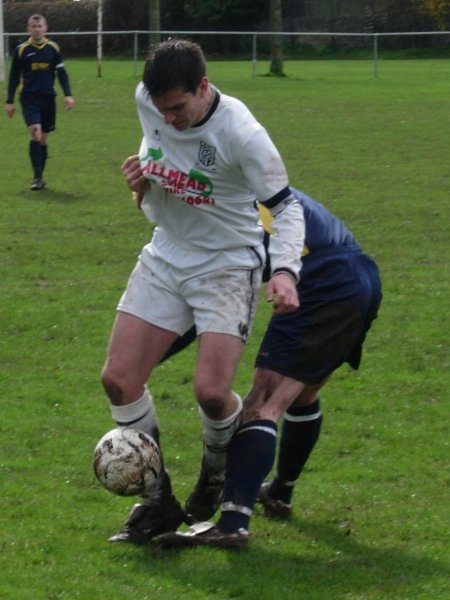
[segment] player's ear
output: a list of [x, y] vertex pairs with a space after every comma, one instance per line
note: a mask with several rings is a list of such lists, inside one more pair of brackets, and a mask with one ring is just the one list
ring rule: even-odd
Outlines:
[[202, 97], [206, 94], [208, 90], [209, 82], [208, 78], [205, 76], [201, 79], [199, 87], [201, 92], [201, 97]]

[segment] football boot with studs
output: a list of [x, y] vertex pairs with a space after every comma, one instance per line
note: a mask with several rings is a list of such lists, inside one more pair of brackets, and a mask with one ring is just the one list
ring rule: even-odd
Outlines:
[[185, 514], [172, 492], [169, 476], [166, 471], [162, 471], [158, 479], [152, 487], [148, 494], [143, 497], [143, 502], [134, 505], [129, 514], [124, 526], [120, 531], [109, 538], [110, 542], [142, 544], [159, 535], [166, 532], [175, 531], [185, 520]]
[[46, 184], [44, 180], [40, 178], [34, 178], [30, 187], [31, 190], [36, 191], [41, 190], [46, 188]]
[[185, 502], [185, 512], [190, 523], [209, 521], [220, 507], [223, 499], [223, 494], [225, 478], [225, 471], [213, 472], [209, 471], [203, 462], [199, 478], [193, 490]]
[[207, 522], [193, 524], [188, 532], [184, 532], [178, 531], [166, 533], [159, 536], [156, 541], [164, 548], [169, 549], [174, 549], [204, 546], [238, 550], [246, 548], [248, 544], [249, 535], [247, 530], [243, 529], [233, 532], [224, 532], [212, 523]]
[[267, 516], [280, 519], [286, 519], [290, 517], [292, 510], [292, 505], [275, 498], [270, 495], [270, 488], [273, 481], [265, 481], [262, 485], [258, 493], [257, 501], [263, 505], [264, 511]]

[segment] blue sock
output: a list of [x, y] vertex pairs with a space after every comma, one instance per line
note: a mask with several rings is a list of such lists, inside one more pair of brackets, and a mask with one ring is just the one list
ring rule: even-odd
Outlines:
[[41, 145], [41, 156], [42, 160], [41, 171], [42, 176], [43, 176], [47, 160], [48, 156], [48, 146], [46, 145]]
[[301, 473], [319, 437], [322, 423], [322, 414], [320, 410], [320, 400], [318, 397], [315, 402], [306, 406], [290, 408], [286, 411], [282, 426], [277, 465], [277, 474], [270, 487], [270, 496], [289, 504], [293, 493], [295, 484]]
[[39, 179], [42, 177], [42, 150], [40, 142], [36, 141], [30, 140], [29, 145], [29, 154], [34, 173], [34, 178]]
[[222, 513], [217, 525], [220, 530], [226, 532], [233, 532], [241, 528], [248, 529], [249, 522], [256, 499], [261, 485], [272, 467], [275, 458], [277, 427], [273, 421], [267, 420], [256, 420], [246, 424], [237, 431], [232, 440], [227, 452], [226, 480], [224, 492], [224, 501], [222, 507]]

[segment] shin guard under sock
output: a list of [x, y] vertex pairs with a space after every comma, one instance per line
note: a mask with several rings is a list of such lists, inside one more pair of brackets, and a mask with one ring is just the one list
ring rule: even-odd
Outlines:
[[40, 142], [31, 140], [29, 143], [29, 154], [34, 174], [35, 179], [42, 179], [42, 148]]
[[228, 449], [224, 495], [224, 501], [221, 508], [222, 513], [217, 525], [222, 531], [229, 532], [236, 531], [240, 528], [247, 529], [258, 492], [262, 483], [272, 467], [275, 458], [277, 426], [274, 422], [267, 420], [257, 420], [244, 424], [235, 434]]
[[48, 149], [47, 145], [41, 145], [41, 177], [43, 177], [44, 172], [48, 156]]
[[320, 410], [320, 402], [318, 398], [314, 403], [306, 406], [290, 408], [284, 415], [277, 464], [277, 474], [270, 488], [270, 496], [289, 504], [293, 493], [294, 486], [302, 471], [307, 460], [319, 437], [322, 421], [322, 414]]

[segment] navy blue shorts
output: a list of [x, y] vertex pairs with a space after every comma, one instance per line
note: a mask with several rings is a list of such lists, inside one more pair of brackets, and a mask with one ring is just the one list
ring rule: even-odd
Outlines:
[[381, 285], [377, 267], [374, 261], [358, 249], [339, 248], [332, 251], [313, 252], [304, 258], [298, 290], [300, 299], [300, 308], [293, 313], [272, 317], [256, 358], [255, 367], [269, 369], [307, 384], [320, 384], [335, 370], [345, 362], [355, 369], [359, 368], [363, 342], [372, 322], [376, 318], [381, 299]]
[[40, 124], [43, 132], [48, 133], [55, 130], [56, 120], [56, 105], [55, 96], [50, 94], [22, 93], [20, 99], [24, 119], [27, 125], [28, 126]]

